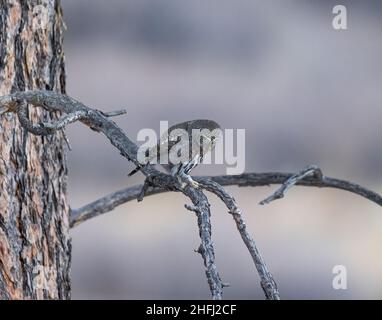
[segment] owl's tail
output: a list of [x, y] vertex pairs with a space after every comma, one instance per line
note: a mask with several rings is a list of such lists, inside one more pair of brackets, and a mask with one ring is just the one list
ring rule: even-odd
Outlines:
[[132, 176], [139, 171], [141, 170], [139, 169], [143, 168], [138, 166], [129, 173], [128, 174], [129, 177]]

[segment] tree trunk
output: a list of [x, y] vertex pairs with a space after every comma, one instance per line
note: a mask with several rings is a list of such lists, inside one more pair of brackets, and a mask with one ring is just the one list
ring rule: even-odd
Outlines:
[[[71, 244], [69, 234], [69, 210], [66, 193], [67, 170], [63, 134], [59, 133], [47, 137], [33, 136], [22, 129], [15, 114], [7, 114], [0, 119], [0, 299], [70, 299], [70, 280], [69, 276], [71, 252]], [[62, 45], [63, 39], [63, 24], [60, 0], [0, 0], [0, 95], [5, 95], [11, 92], [38, 89], [65, 91], [65, 80], [64, 57]], [[29, 108], [29, 117], [33, 122], [55, 120], [59, 115], [37, 108]]]

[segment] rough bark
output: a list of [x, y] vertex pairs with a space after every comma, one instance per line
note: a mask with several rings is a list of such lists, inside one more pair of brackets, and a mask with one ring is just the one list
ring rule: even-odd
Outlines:
[[[16, 116], [10, 113], [0, 119], [0, 299], [70, 299], [70, 281], [69, 277], [71, 250], [69, 231], [69, 209], [66, 196], [67, 169], [66, 165], [63, 133], [47, 136], [37, 136], [29, 134], [20, 124]], [[65, 92], [65, 78], [62, 31], [63, 27], [62, 12], [59, 0], [0, 0], [0, 96], [19, 91], [41, 89]], [[59, 112], [48, 112], [42, 109], [29, 108], [27, 115], [33, 122], [50, 121], [59, 118]]]

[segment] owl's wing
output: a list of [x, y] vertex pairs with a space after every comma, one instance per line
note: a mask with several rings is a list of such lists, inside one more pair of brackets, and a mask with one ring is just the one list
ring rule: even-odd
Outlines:
[[156, 158], [154, 157], [162, 154], [165, 154], [169, 148], [169, 142], [168, 135], [164, 134], [162, 136], [155, 146], [152, 147], [149, 152], [149, 160]]

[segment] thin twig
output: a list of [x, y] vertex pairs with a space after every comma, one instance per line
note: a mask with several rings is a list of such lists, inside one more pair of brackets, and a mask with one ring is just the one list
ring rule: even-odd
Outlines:
[[279, 189], [278, 189], [271, 195], [259, 203], [261, 205], [268, 204], [273, 201], [284, 197], [286, 192], [293, 186], [295, 185], [306, 177], [311, 175], [317, 178], [318, 179], [322, 179], [322, 174], [321, 169], [314, 165], [311, 165], [296, 174], [287, 179], [281, 186]]
[[64, 140], [67, 146], [69, 151], [72, 151], [72, 148], [68, 137], [66, 133], [66, 130], [64, 129], [63, 128], [62, 132]]
[[100, 111], [104, 116], [109, 117], [113, 117], [127, 114], [127, 110], [123, 109], [121, 110], [119, 110], [107, 112]]

